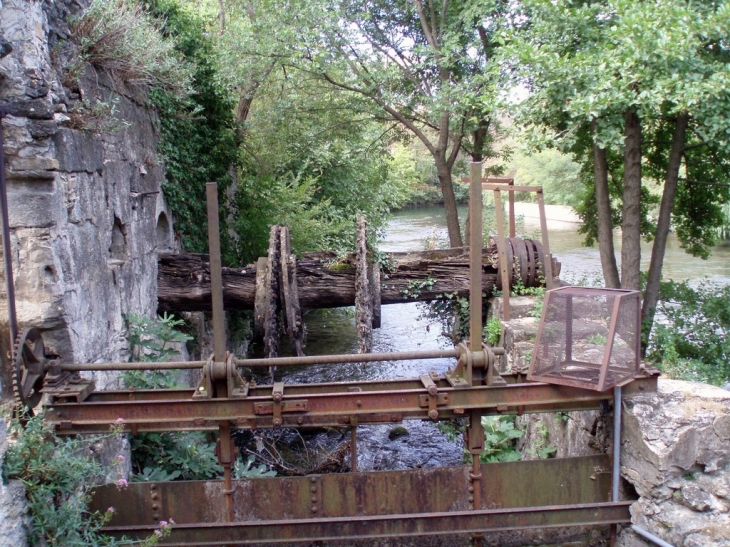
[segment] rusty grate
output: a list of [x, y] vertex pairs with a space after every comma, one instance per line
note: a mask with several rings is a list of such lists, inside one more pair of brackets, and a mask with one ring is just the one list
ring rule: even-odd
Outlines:
[[608, 390], [633, 378], [639, 373], [640, 353], [640, 291], [569, 286], [547, 291], [544, 300], [542, 318], [529, 370], [529, 380], [602, 391]]

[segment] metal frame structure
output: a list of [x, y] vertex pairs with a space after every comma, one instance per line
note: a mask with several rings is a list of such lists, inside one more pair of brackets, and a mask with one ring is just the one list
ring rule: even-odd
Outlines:
[[[20, 339], [16, 360], [19, 399], [24, 403], [42, 393], [47, 396], [46, 417], [60, 435], [105, 432], [113, 422], [131, 434], [153, 431], [219, 430], [218, 456], [225, 473], [222, 481], [131, 484], [128, 489], [102, 488], [96, 493], [95, 507], [116, 506], [118, 510], [104, 532], [135, 538], [147, 536], [162, 519], [173, 516], [178, 523], [161, 545], [237, 545], [409, 535], [471, 534], [475, 545], [481, 545], [483, 532], [543, 527], [629, 523], [628, 502], [619, 501], [602, 477], [611, 477], [610, 459], [606, 456], [505, 464], [480, 464], [485, 441], [481, 418], [485, 415], [596, 409], [612, 397], [611, 393], [525, 381], [523, 376], [498, 374], [494, 361], [504, 350], [482, 344], [481, 163], [471, 165], [470, 339], [453, 350], [267, 359], [239, 359], [226, 351], [218, 231], [217, 185], [207, 183], [213, 310], [214, 354], [205, 362], [65, 364], [44, 359], [42, 344], [29, 331]], [[466, 420], [465, 448], [472, 456], [471, 466], [382, 473], [354, 473], [233, 481], [232, 465], [237, 455], [230, 430], [290, 427], [342, 426], [351, 428], [353, 472], [357, 462], [357, 426], [365, 424], [397, 423], [412, 419], [436, 421], [460, 417]], [[371, 382], [289, 385], [279, 381], [262, 387], [243, 380], [239, 367], [273, 367], [454, 357], [455, 366], [443, 375], [432, 373], [412, 379]], [[92, 381], [79, 379], [78, 371], [162, 369], [202, 368], [203, 377], [197, 389], [95, 391]], [[656, 377], [646, 374], [627, 386], [626, 391], [656, 389]], [[613, 482], [618, 481], [614, 461]]]

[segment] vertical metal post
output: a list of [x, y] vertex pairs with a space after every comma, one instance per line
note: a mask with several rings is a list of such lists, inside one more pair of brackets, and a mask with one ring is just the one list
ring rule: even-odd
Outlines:
[[572, 361], [573, 329], [573, 295], [569, 294], [566, 298], [566, 307], [565, 316], [566, 326], [565, 349], [565, 361], [569, 362]]
[[495, 187], [494, 194], [496, 221], [498, 236], [497, 242], [498, 246], [499, 263], [502, 283], [503, 312], [504, 320], [508, 322], [511, 318], [509, 298], [510, 298], [510, 286], [509, 273], [512, 265], [507, 263], [506, 241], [504, 234], [504, 223], [502, 207], [501, 191]]
[[[469, 243], [470, 261], [470, 349], [475, 352], [482, 351], [482, 267], [483, 211], [481, 177], [482, 173], [482, 162], [472, 162], [470, 166], [470, 239]], [[484, 445], [484, 431], [481, 425], [481, 415], [477, 412], [471, 412], [470, 419], [468, 437], [473, 460], [470, 476], [471, 483], [470, 492], [474, 509], [481, 509], [481, 471], [479, 457]], [[482, 546], [482, 535], [475, 532], [472, 536], [472, 546], [477, 547]]]
[[542, 188], [536, 192], [537, 196], [541, 227], [541, 235], [545, 258], [544, 259], [543, 269], [545, 277], [545, 284], [547, 289], [551, 289], [555, 287], [552, 268], [552, 256], [550, 252], [547, 226], [544, 199]]
[[[482, 478], [480, 456], [484, 449], [485, 437], [484, 429], [481, 424], [481, 415], [479, 411], [472, 411], [469, 416], [468, 443], [468, 449], [472, 456], [472, 467], [469, 475], [470, 483], [470, 496], [474, 510], [480, 510], [482, 507]], [[472, 533], [472, 547], [482, 547], [483, 534], [479, 533]]]
[[613, 444], [613, 463], [612, 486], [612, 501], [619, 501], [620, 456], [622, 417], [621, 418], [622, 406], [622, 387], [614, 387], [614, 421]]
[[218, 363], [225, 363], [226, 344], [222, 284], [221, 254], [219, 230], [219, 215], [217, 183], [209, 181], [206, 185], [209, 251], [213, 324], [214, 360]]
[[[8, 310], [8, 315], [10, 338], [10, 351], [13, 352], [15, 341], [17, 337], [18, 331], [12, 261], [12, 252], [10, 238], [9, 217], [5, 171], [4, 142], [4, 133], [2, 122], [6, 114], [5, 107], [0, 107], [0, 208], [2, 216], [2, 227], [3, 249], [6, 283]], [[11, 358], [16, 357], [11, 354]]]
[[[620, 457], [621, 449], [622, 406], [622, 388], [619, 386], [614, 388], [614, 414], [613, 449], [612, 482], [612, 502], [619, 502]], [[610, 543], [612, 547], [616, 544], [617, 536], [617, 527], [615, 524], [611, 526], [610, 535]]]
[[[516, 238], [516, 226], [515, 203], [515, 191], [509, 191], [509, 230], [510, 238]], [[510, 187], [514, 186], [514, 179], [510, 179], [508, 183]]]
[[482, 226], [483, 218], [482, 189], [481, 184], [482, 162], [472, 162], [470, 166], [470, 239], [469, 243], [470, 261], [470, 350], [475, 351], [481, 351], [482, 347], [482, 248], [483, 230]]
[[357, 424], [351, 426], [350, 431], [351, 438], [350, 442], [351, 454], [351, 472], [356, 473], [357, 471]]
[[233, 457], [235, 452], [234, 445], [232, 442], [231, 435], [230, 423], [226, 421], [221, 421], [219, 425], [219, 438], [218, 451], [219, 449], [218, 459], [224, 470], [224, 492], [227, 522], [234, 522], [233, 505], [233, 496], [234, 490], [232, 486], [232, 469]]

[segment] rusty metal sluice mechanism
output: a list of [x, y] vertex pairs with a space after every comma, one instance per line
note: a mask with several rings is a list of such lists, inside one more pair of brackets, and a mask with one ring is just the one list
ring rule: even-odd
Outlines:
[[[625, 384], [625, 392], [656, 389], [656, 376], [638, 371], [638, 361], [627, 362], [623, 352], [638, 335], [638, 324], [632, 327], [621, 303], [623, 295], [606, 296], [606, 305], [613, 298], [609, 350], [599, 364], [570, 351], [577, 334], [566, 318], [578, 308], [579, 293], [564, 301], [557, 316], [563, 326], [557, 335], [551, 335], [544, 311], [531, 377], [542, 381], [527, 381], [522, 374], [500, 374], [495, 362], [504, 349], [482, 343], [482, 203], [481, 164], [472, 164], [470, 206], [471, 231], [470, 252], [470, 339], [451, 350], [241, 359], [226, 351], [218, 226], [217, 186], [212, 182], [207, 185], [214, 344], [214, 354], [204, 362], [66, 364], [45, 357], [40, 331], [31, 328], [20, 335], [16, 352], [16, 394], [20, 404], [35, 407], [45, 394], [45, 416], [61, 434], [103, 433], [116, 421], [128, 433], [198, 430], [219, 430], [218, 456], [225, 473], [222, 481], [134, 483], [122, 491], [111, 485], [97, 490], [92, 508], [117, 507], [117, 511], [103, 532], [136, 539], [149, 535], [162, 519], [173, 516], [177, 522], [170, 536], [160, 540], [163, 545], [238, 545], [303, 541], [471, 533], [474, 545], [480, 545], [482, 534], [490, 531], [586, 525], [611, 525], [630, 522], [629, 501], [618, 500], [616, 460], [608, 455], [483, 465], [478, 461], [485, 442], [481, 416], [597, 409], [615, 396], [606, 388]], [[231, 429], [307, 428], [342, 425], [351, 429], [353, 472], [299, 477], [233, 480], [231, 468], [236, 456]], [[466, 445], [474, 463], [460, 467], [381, 472], [356, 472], [357, 426], [417, 420], [437, 421], [461, 417], [467, 419]], [[273, 367], [453, 358], [454, 365], [446, 374], [429, 373], [413, 379], [361, 382], [256, 385], [243, 379], [239, 368]], [[202, 380], [195, 389], [95, 391], [93, 381], [79, 377], [81, 371], [188, 369], [202, 369]], [[574, 373], [570, 382], [555, 380], [570, 377], [572, 360], [578, 359], [592, 375]], [[532, 273], [553, 281], [551, 268], [532, 266]], [[555, 346], [562, 357], [543, 359]], [[552, 264], [545, 238], [546, 263]], [[513, 253], [515, 263], [525, 253]]]

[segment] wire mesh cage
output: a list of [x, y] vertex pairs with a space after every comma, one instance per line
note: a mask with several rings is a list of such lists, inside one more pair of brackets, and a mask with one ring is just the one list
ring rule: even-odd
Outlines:
[[639, 374], [640, 358], [640, 291], [567, 286], [547, 291], [544, 300], [542, 317], [528, 374], [529, 380], [602, 391], [608, 390], [629, 380]]

